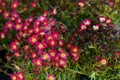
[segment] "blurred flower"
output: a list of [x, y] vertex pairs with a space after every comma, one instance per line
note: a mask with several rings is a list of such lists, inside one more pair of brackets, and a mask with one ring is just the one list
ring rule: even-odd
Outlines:
[[48, 74], [47, 80], [56, 80], [55, 76], [53, 75], [55, 74]]
[[33, 35], [29, 37], [29, 43], [32, 45], [38, 42], [38, 39], [36, 35]]
[[43, 52], [42, 55], [42, 59], [45, 60], [50, 60], [50, 56], [47, 52]]
[[37, 1], [34, 1], [31, 3], [31, 7], [34, 8], [37, 6]]
[[41, 15], [42, 16], [39, 16], [37, 20], [41, 22], [44, 22], [47, 18], [45, 16]]
[[52, 58], [56, 58], [55, 57], [57, 53], [57, 51], [53, 49], [51, 49], [49, 50], [49, 54]]
[[3, 15], [5, 19], [9, 17], [10, 16], [10, 12], [6, 11], [4, 11]]
[[80, 31], [88, 29], [86, 28], [88, 27], [84, 24], [82, 22], [79, 26], [80, 28], [79, 29]]
[[78, 3], [79, 6], [83, 8], [84, 6], [85, 8], [85, 1], [84, 0], [80, 0]]
[[16, 18], [15, 22], [16, 20], [16, 23], [20, 24], [22, 22], [22, 18], [18, 17], [19, 18]]
[[75, 63], [76, 62], [79, 60], [80, 54], [81, 53], [71, 53], [71, 54]]
[[62, 46], [60, 47], [64, 46], [64, 41], [61, 39], [59, 39], [58, 42], [59, 46]]
[[20, 30], [23, 26], [23, 24], [19, 23], [17, 23], [13, 26], [15, 30]]
[[26, 51], [30, 50], [30, 46], [28, 45], [24, 45], [23, 48], [24, 51]]
[[115, 3], [114, 0], [109, 0], [108, 4], [111, 6], [114, 6]]
[[46, 48], [47, 47], [45, 42], [40, 42], [42, 43], [38, 42], [36, 44], [36, 49], [38, 50], [42, 50]]
[[29, 35], [33, 34], [33, 29], [32, 28], [28, 28], [27, 31], [28, 36]]
[[68, 56], [68, 53], [63, 51], [60, 53], [59, 52], [59, 56], [64, 59], [66, 60]]
[[51, 15], [56, 15], [57, 13], [56, 7], [55, 9], [51, 10]]
[[42, 59], [38, 58], [40, 59], [33, 59], [32, 61], [34, 65], [39, 67], [42, 66]]
[[30, 53], [31, 57], [32, 58], [36, 58], [37, 56], [38, 55], [34, 52], [32, 52]]
[[72, 46], [71, 51], [73, 53], [78, 53], [78, 46]]
[[55, 47], [57, 43], [56, 40], [49, 40], [48, 45], [53, 48]]
[[17, 80], [17, 75], [15, 74], [10, 74], [10, 79], [13, 80]]
[[44, 26], [43, 27], [45, 31], [50, 31], [52, 28], [52, 26], [48, 24]]
[[107, 25], [108, 23], [109, 25], [112, 21], [112, 19], [108, 18], [106, 20]]
[[3, 12], [3, 11], [0, 7], [0, 14], [4, 13]]
[[103, 58], [100, 59], [100, 64], [103, 65], [107, 65], [108, 62], [107, 59]]
[[87, 19], [82, 22], [87, 26], [89, 26], [91, 24], [91, 20]]
[[68, 50], [69, 49], [72, 47], [72, 44], [69, 43], [68, 42], [66, 46]]
[[56, 30], [55, 30], [50, 34], [54, 36], [52, 37], [58, 39], [60, 35], [60, 33]]
[[40, 31], [40, 27], [38, 26], [34, 26], [33, 29], [34, 33], [39, 33]]
[[106, 17], [104, 16], [99, 16], [99, 21], [101, 22], [105, 22], [106, 21]]
[[25, 79], [24, 74], [22, 71], [15, 74], [17, 75], [17, 80], [24, 80]]
[[15, 19], [19, 17], [19, 15], [18, 11], [14, 10], [13, 10], [11, 14], [11, 18], [12, 17]]
[[15, 9], [19, 7], [19, 4], [18, 0], [14, 0], [11, 4], [11, 9]]
[[17, 58], [20, 57], [20, 53], [18, 52], [14, 52], [13, 56]]
[[10, 30], [13, 28], [14, 24], [12, 21], [9, 21], [5, 23], [5, 27], [9, 29]]
[[18, 46], [13, 42], [10, 44], [10, 48], [13, 52], [14, 51], [18, 50]]
[[93, 26], [93, 30], [95, 30], [95, 31], [99, 29], [100, 25], [98, 24], [94, 25]]
[[64, 67], [65, 68], [67, 64], [65, 59], [61, 58], [60, 57], [59, 62], [60, 67]]
[[5, 33], [4, 32], [0, 32], [0, 39], [4, 39], [5, 37]]
[[48, 10], [44, 10], [46, 11], [43, 11], [43, 16], [48, 16], [49, 13]]
[[5, 7], [6, 5], [7, 4], [3, 1], [2, 0], [1, 6]]

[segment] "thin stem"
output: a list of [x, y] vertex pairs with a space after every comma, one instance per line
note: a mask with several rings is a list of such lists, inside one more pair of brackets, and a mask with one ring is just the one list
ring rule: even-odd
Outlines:
[[11, 75], [5, 71], [1, 69], [0, 68], [0, 72], [2, 72], [7, 75]]
[[65, 69], [74, 73], [82, 74], [86, 75], [88, 75], [82, 72], [72, 70], [72, 69], [67, 68]]

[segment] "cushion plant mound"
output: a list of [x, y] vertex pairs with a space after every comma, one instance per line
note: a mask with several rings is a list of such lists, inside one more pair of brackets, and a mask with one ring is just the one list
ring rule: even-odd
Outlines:
[[4, 63], [5, 69], [6, 68], [10, 68], [13, 73], [10, 73], [6, 71], [2, 70], [1, 71], [10, 76], [11, 80], [77, 80], [81, 79], [86, 80], [86, 79], [97, 80], [116, 80], [120, 79], [120, 68], [119, 64], [120, 60], [120, 42], [119, 35], [115, 36], [117, 32], [115, 26], [120, 22], [120, 18], [119, 11], [120, 11], [119, 0], [80, 0], [22, 0], [0, 0], [0, 50], [6, 49], [7, 53], [3, 59], [7, 59], [7, 62], [1, 61], [0, 63]]

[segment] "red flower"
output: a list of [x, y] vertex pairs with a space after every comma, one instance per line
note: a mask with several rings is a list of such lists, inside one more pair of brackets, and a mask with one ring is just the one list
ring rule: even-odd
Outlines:
[[112, 19], [108, 18], [106, 18], [106, 23], [109, 24], [112, 22]]
[[22, 22], [22, 18], [18, 17], [16, 20], [16, 23], [20, 24]]
[[51, 10], [51, 15], [56, 15], [57, 14], [57, 10], [56, 9], [52, 9], [54, 10]]
[[77, 46], [73, 46], [71, 49], [71, 52], [74, 53], [78, 53], [78, 47]]
[[45, 37], [46, 41], [49, 42], [50, 40], [54, 40], [55, 38], [52, 34], [48, 33], [50, 34], [46, 34]]
[[111, 6], [114, 6], [115, 3], [114, 0], [109, 0], [109, 3], [107, 3]]
[[32, 52], [30, 53], [31, 57], [32, 58], [36, 58], [37, 56], [38, 55], [34, 52]]
[[60, 66], [65, 68], [67, 64], [65, 59], [60, 58], [59, 60], [59, 64]]
[[45, 36], [46, 32], [44, 30], [40, 30], [40, 33], [39, 31], [38, 35], [43, 36]]
[[10, 21], [5, 23], [5, 27], [11, 30], [12, 29], [14, 25], [13, 22]]
[[37, 1], [33, 1], [31, 4], [31, 7], [35, 8], [37, 5]]
[[32, 28], [28, 28], [27, 31], [28, 35], [29, 35], [33, 34], [33, 29]]
[[106, 20], [107, 19], [103, 16], [99, 16], [99, 21], [101, 22], [105, 22]]
[[54, 48], [55, 47], [57, 43], [56, 40], [50, 40], [48, 43], [50, 47]]
[[23, 26], [24, 25], [20, 23], [16, 23], [14, 26], [15, 30], [20, 30]]
[[43, 52], [42, 57], [43, 60], [50, 60], [50, 56], [47, 52]]
[[100, 64], [103, 65], [107, 65], [108, 63], [107, 59], [103, 58], [100, 59]]
[[36, 35], [33, 35], [29, 37], [29, 43], [32, 45], [38, 42], [38, 39]]
[[79, 6], [83, 8], [84, 6], [85, 8], [85, 1], [84, 0], [80, 0], [78, 3]]
[[26, 51], [30, 50], [30, 46], [29, 45], [25, 45], [23, 48], [24, 51]]
[[55, 62], [53, 62], [54, 69], [55, 68], [60, 67], [59, 64], [59, 62], [57, 61]]
[[48, 74], [47, 80], [56, 80], [55, 76], [53, 75], [55, 74]]
[[72, 47], [72, 44], [69, 43], [68, 42], [66, 46], [68, 50], [69, 49]]
[[3, 0], [1, 3], [1, 6], [5, 7], [6, 5], [6, 4]]
[[12, 2], [11, 5], [11, 9], [15, 9], [19, 7], [19, 2], [16, 0]]
[[24, 78], [24, 74], [21, 70], [21, 72], [16, 73], [17, 77], [17, 80], [24, 80], [25, 76]]
[[39, 16], [37, 20], [41, 22], [43, 22], [48, 18], [42, 15], [40, 16]]
[[10, 16], [10, 12], [6, 11], [3, 13], [3, 15], [5, 19], [9, 17]]
[[53, 49], [49, 50], [49, 54], [52, 58], [56, 58], [55, 57], [57, 53], [57, 51], [55, 50], [51, 50]]
[[40, 25], [40, 21], [38, 20], [37, 20], [35, 21], [34, 22], [34, 27], [35, 25], [38, 26]]
[[99, 29], [100, 25], [98, 24], [94, 25], [93, 26], [93, 30], [95, 30], [95, 31]]
[[32, 61], [34, 65], [40, 67], [38, 66], [42, 66], [42, 59], [33, 59]]
[[79, 60], [79, 56], [75, 57], [74, 58], [74, 62], [77, 62]]
[[14, 52], [13, 56], [17, 58], [20, 57], [20, 53], [18, 52]]
[[19, 17], [19, 13], [15, 10], [11, 13], [11, 17], [15, 18], [14, 19], [14, 20]]
[[39, 33], [40, 31], [40, 27], [38, 26], [34, 26], [33, 29], [34, 33]]
[[87, 19], [82, 22], [87, 26], [89, 26], [91, 24], [91, 20]]
[[52, 26], [53, 26], [57, 24], [57, 21], [56, 20], [52, 18], [52, 19], [49, 20], [49, 24]]
[[58, 42], [59, 46], [62, 46], [60, 47], [64, 46], [64, 44], [63, 40], [59, 39]]
[[3, 12], [3, 11], [0, 7], [0, 14], [4, 13]]
[[5, 33], [4, 32], [0, 32], [0, 39], [4, 39], [5, 37]]
[[54, 38], [58, 39], [60, 35], [58, 31], [56, 30], [55, 30], [50, 34], [52, 34]]
[[18, 46], [13, 42], [10, 44], [10, 48], [13, 52], [14, 51], [18, 50]]
[[80, 31], [88, 29], [86, 28], [88, 27], [84, 24], [82, 23], [78, 26], [80, 26], [80, 30], [79, 28]]
[[43, 16], [47, 16], [49, 12], [47, 11], [49, 10], [45, 10], [44, 12], [43, 10]]
[[15, 74], [10, 74], [10, 79], [13, 80], [17, 80], [17, 75]]
[[45, 42], [40, 42], [42, 43], [38, 42], [36, 44], [36, 49], [38, 50], [42, 50], [46, 48], [47, 47]]
[[68, 53], [67, 53], [63, 51], [59, 54], [60, 57], [66, 60], [68, 56]]

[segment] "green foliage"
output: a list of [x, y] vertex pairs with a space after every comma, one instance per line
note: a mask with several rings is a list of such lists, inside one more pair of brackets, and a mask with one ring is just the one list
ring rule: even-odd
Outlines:
[[[19, 51], [21, 52], [21, 54], [20, 58], [16, 58], [13, 56], [11, 56], [11, 59], [14, 63], [15, 71], [13, 68], [14, 72], [17, 72], [23, 70], [25, 76], [25, 80], [40, 80], [45, 80], [48, 74], [54, 74], [57, 80], [75, 80], [77, 75], [78, 74], [82, 74], [87, 76], [93, 80], [116, 80], [120, 79], [120, 41], [119, 36], [115, 36], [115, 32], [116, 32], [113, 27], [110, 26], [114, 25], [119, 24], [120, 20], [120, 4], [119, 6], [120, 1], [119, 0], [115, 0], [113, 5], [109, 5], [109, 0], [85, 0], [85, 7], [80, 7], [82, 6], [78, 5], [79, 0], [38, 0], [35, 7], [34, 8], [30, 6], [30, 5], [32, 1], [30, 0], [20, 0], [19, 4], [20, 6], [17, 10], [19, 13], [24, 22], [24, 20], [32, 15], [36, 20], [40, 15], [44, 14], [44, 11], [47, 10], [48, 12], [47, 18], [54, 18], [58, 23], [56, 27], [57, 27], [57, 29], [60, 33], [60, 37], [64, 42], [63, 50], [65, 50], [69, 55], [71, 55], [71, 51], [70, 50], [66, 48], [66, 46], [69, 42], [73, 46], [77, 46], [79, 49], [80, 58], [77, 62], [73, 62], [73, 59], [69, 56], [68, 58], [66, 67], [62, 68], [56, 68], [52, 65], [53, 66], [44, 66], [38, 67], [34, 66], [31, 58], [29, 58], [29, 53], [27, 53], [23, 50], [24, 42], [27, 38], [22, 39]], [[13, 29], [8, 33], [10, 34], [5, 35], [5, 38], [1, 39], [0, 40], [0, 47], [7, 49], [10, 54], [13, 55], [14, 51], [13, 51], [9, 49], [9, 45], [16, 35], [17, 31]], [[91, 24], [87, 30], [78, 32], [80, 25], [85, 19], [90, 19], [92, 24]], [[99, 16], [104, 16], [108, 18], [112, 19], [112, 21], [110, 25], [104, 26], [104, 24], [99, 22], [98, 20]], [[4, 13], [0, 14], [0, 31], [4, 31], [3, 27], [4, 27], [5, 23], [10, 20], [8, 19], [4, 19], [3, 14]], [[11, 12], [12, 12], [10, 8], [10, 4], [9, 4], [4, 7], [0, 7], [3, 11], [3, 12], [7, 10]], [[101, 65], [103, 64], [99, 62], [102, 57], [108, 61], [107, 65]], [[96, 24], [100, 24], [100, 26], [99, 30], [93, 30], [93, 28], [92, 27]], [[62, 25], [65, 28], [66, 32], [62, 33], [60, 26]], [[52, 15], [51, 14], [52, 10], [56, 10], [56, 14]], [[32, 47], [31, 51], [36, 51], [34, 46], [29, 46]], [[6, 3], [10, 3], [14, 0], [6, 0]], [[30, 29], [33, 25], [33, 23], [30, 23]], [[57, 48], [62, 48], [58, 46], [57, 46]], [[75, 39], [70, 39], [73, 37]], [[25, 43], [29, 44], [27, 41]], [[119, 52], [119, 54], [115, 53]], [[27, 56], [27, 58], [24, 57]]]

